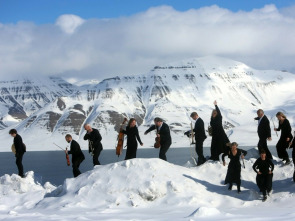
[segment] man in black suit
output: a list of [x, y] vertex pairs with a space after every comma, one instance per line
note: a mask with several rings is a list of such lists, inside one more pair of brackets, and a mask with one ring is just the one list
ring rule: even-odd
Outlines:
[[259, 138], [258, 146], [259, 154], [260, 154], [262, 149], [264, 149], [266, 153], [267, 158], [269, 159], [273, 159], [273, 158], [268, 148], [267, 144], [267, 140], [271, 141], [272, 140], [271, 135], [270, 123], [268, 119], [264, 114], [264, 112], [262, 109], [258, 109], [260, 110], [257, 110], [257, 116], [259, 116], [253, 119], [258, 120], [258, 128], [257, 130]]
[[74, 177], [76, 177], [80, 175], [81, 173], [79, 169], [79, 167], [82, 161], [84, 161], [85, 157], [82, 151], [81, 150], [80, 145], [74, 140], [73, 140], [71, 135], [69, 134], [68, 133], [65, 137], [66, 141], [70, 144], [70, 151], [65, 150], [67, 154], [72, 154], [72, 161], [73, 173]]
[[11, 129], [9, 132], [9, 133], [13, 138], [14, 136], [14, 140], [13, 142], [15, 147], [15, 151], [16, 163], [18, 170], [18, 175], [23, 178], [25, 177], [22, 163], [22, 159], [25, 152], [26, 152], [25, 145], [23, 144], [22, 137], [18, 134], [16, 129]]
[[89, 144], [89, 154], [91, 151], [93, 158], [93, 162], [94, 166], [96, 165], [100, 165], [100, 163], [98, 159], [103, 147], [101, 143], [102, 137], [97, 129], [92, 128], [89, 124], [85, 124], [84, 127], [84, 128], [87, 132], [84, 137], [84, 140], [88, 140]]
[[161, 138], [160, 139], [160, 147], [159, 158], [163, 160], [167, 161], [166, 153], [171, 145], [172, 143], [169, 126], [165, 123], [164, 123], [162, 119], [158, 117], [157, 116], [154, 120], [155, 125], [153, 125], [144, 133], [145, 135], [151, 131], [156, 129], [157, 131], [157, 137]]
[[196, 112], [192, 112], [190, 116], [194, 121], [195, 119], [195, 126], [193, 130], [194, 131], [195, 141], [195, 147], [198, 158], [197, 166], [201, 165], [201, 164], [205, 163], [206, 160], [203, 154], [203, 143], [204, 141], [207, 137], [205, 133], [204, 122], [198, 115]]

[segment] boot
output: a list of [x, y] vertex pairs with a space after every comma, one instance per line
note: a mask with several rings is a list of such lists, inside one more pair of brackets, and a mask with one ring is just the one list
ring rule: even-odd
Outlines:
[[241, 192], [240, 187], [240, 185], [237, 185], [237, 192], [240, 193]]

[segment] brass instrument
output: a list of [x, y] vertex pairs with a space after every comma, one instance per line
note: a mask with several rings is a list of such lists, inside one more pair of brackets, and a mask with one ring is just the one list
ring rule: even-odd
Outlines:
[[195, 134], [194, 134], [192, 122], [190, 123], [191, 127], [191, 144], [195, 144]]
[[94, 150], [93, 145], [93, 141], [88, 140], [90, 151], [91, 149], [91, 155], [94, 156]]

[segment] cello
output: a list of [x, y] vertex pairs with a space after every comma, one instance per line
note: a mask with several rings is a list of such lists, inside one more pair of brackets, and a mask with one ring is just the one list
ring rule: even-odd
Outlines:
[[123, 125], [127, 122], [127, 118], [124, 118], [124, 121], [122, 123], [120, 127], [120, 131], [117, 139], [118, 141], [116, 148], [116, 154], [118, 157], [122, 154], [124, 139], [124, 134], [122, 130]]

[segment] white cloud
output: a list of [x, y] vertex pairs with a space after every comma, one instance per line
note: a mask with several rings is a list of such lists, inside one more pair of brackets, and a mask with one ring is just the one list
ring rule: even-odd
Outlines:
[[64, 14], [66, 15], [62, 15], [57, 19], [56, 24], [58, 26], [65, 32], [69, 34], [75, 33], [74, 32], [77, 28], [78, 27], [84, 23], [84, 20], [78, 16], [70, 14]]
[[198, 57], [210, 55], [219, 55], [241, 61], [255, 68], [262, 69], [286, 69], [295, 73], [295, 37], [295, 18], [289, 15], [295, 14], [295, 7], [286, 8], [280, 11], [273, 5], [268, 5], [263, 8], [247, 12], [241, 11], [235, 12], [215, 6], [193, 9], [183, 12], [177, 11], [168, 6], [156, 7], [129, 17], [124, 17], [112, 19], [94, 19], [86, 20], [74, 15], [63, 15], [58, 18], [55, 24], [39, 25], [23, 22], [13, 25], [0, 24], [0, 74], [2, 79], [8, 76], [13, 76], [17, 74], [58, 74], [74, 79], [96, 78], [100, 80], [104, 78], [120, 75], [145, 73], [154, 66], [191, 57]]

